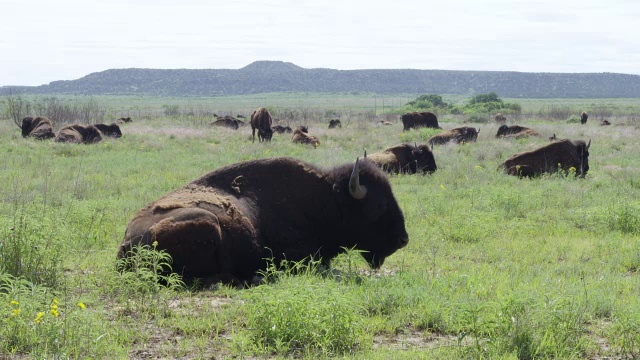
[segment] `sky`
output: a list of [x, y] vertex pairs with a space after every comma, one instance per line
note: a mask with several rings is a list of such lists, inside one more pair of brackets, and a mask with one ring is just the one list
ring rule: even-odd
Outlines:
[[268, 1], [246, 0], [56, 0], [0, 0], [0, 85], [40, 85], [59, 80], [74, 80], [92, 73], [116, 68], [199, 69], [237, 69], [259, 60], [282, 60], [305, 68], [360, 69], [413, 69], [480, 70], [531, 72], [607, 72], [640, 74], [640, 0], [545, 0], [533, 1], [503, 0], [376, 1], [368, 0], [286, 0]]

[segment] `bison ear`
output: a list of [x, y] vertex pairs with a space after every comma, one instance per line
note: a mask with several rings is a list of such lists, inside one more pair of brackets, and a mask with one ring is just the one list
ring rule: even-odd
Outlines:
[[349, 191], [352, 197], [358, 200], [362, 199], [366, 196], [367, 190], [365, 187], [360, 185], [358, 164], [359, 158], [357, 158], [353, 168], [349, 183]]

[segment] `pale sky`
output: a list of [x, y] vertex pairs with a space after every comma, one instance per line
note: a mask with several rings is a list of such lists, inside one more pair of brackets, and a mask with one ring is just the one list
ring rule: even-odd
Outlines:
[[268, 1], [246, 0], [203, 1], [193, 0], [0, 0], [0, 85], [41, 85], [57, 80], [74, 80], [94, 72], [117, 68], [189, 68], [237, 69], [257, 60], [282, 60], [307, 68], [360, 69], [406, 69], [483, 70], [532, 72], [608, 72], [640, 74], [640, 0], [545, 0], [533, 1], [503, 0], [376, 1], [366, 0], [323, 0], [319, 1], [289, 0]]

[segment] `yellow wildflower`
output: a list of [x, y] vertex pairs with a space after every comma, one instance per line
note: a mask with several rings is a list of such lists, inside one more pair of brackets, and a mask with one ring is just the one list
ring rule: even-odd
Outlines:
[[16, 310], [15, 308], [12, 312], [13, 316], [18, 316], [20, 314], [20, 310], [18, 307]]
[[43, 312], [39, 312], [34, 320], [36, 323], [40, 323], [45, 313]]
[[52, 316], [57, 317], [59, 316], [59, 313], [57, 309], [52, 309], [50, 312]]
[[80, 309], [84, 309], [85, 308], [85, 304], [82, 302], [78, 302], [78, 304], [77, 304]]
[[446, 190], [444, 186], [441, 184], [440, 187], [444, 190]]
[[153, 243], [152, 241], [152, 245], [155, 249], [158, 245], [158, 241], [154, 241]]
[[10, 303], [13, 305], [19, 305], [19, 302], [18, 301], [12, 300]]

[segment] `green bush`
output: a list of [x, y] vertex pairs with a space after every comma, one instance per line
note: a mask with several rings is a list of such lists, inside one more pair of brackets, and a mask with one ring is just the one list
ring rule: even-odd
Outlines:
[[576, 115], [572, 115], [565, 121], [570, 124], [580, 123], [580, 117], [579, 117]]

